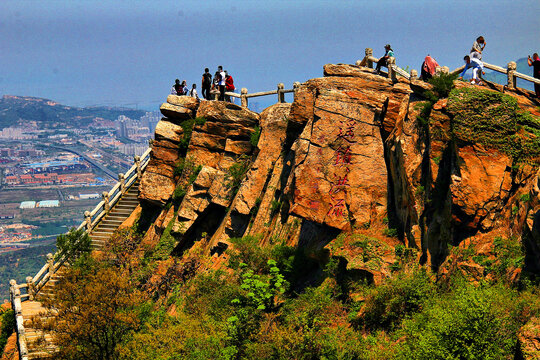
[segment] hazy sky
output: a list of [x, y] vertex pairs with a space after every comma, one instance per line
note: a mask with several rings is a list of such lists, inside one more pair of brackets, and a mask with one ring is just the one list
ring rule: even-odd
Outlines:
[[322, 66], [327, 63], [352, 63], [363, 57], [366, 46], [374, 48], [375, 56], [382, 56], [384, 43], [392, 44], [399, 66], [419, 69], [425, 55], [429, 53], [443, 65], [458, 67], [477, 36], [482, 35], [486, 38], [485, 61], [503, 66], [509, 61], [540, 51], [540, 1], [511, 0], [467, 1], [435, 0], [408, 1], [402, 0], [334, 0], [330, 1], [258, 0], [217, 1], [209, 0], [142, 1], [42, 0], [0, 0], [0, 94], [36, 96], [53, 99], [68, 105], [119, 105], [157, 110], [168, 94], [175, 78], [199, 84], [204, 67], [209, 67], [213, 73], [220, 64], [234, 77], [236, 88], [246, 87], [251, 91], [272, 90], [281, 81], [290, 89], [294, 81], [302, 81], [322, 75]]

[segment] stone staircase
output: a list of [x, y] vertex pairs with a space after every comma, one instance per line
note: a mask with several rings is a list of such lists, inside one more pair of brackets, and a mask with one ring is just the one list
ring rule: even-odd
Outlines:
[[[20, 360], [41, 359], [51, 359], [58, 350], [53, 343], [53, 335], [34, 328], [36, 321], [47, 321], [46, 311], [41, 302], [46, 298], [54, 298], [57, 284], [63, 277], [67, 264], [67, 255], [58, 254], [47, 254], [47, 262], [34, 277], [28, 276], [25, 283], [19, 284], [14, 280], [10, 280], [10, 287], [11, 303], [15, 313], [17, 340]], [[82, 230], [90, 235], [93, 250], [99, 250], [104, 246], [110, 237], [133, 212], [139, 203], [138, 196], [140, 178], [150, 159], [151, 147], [141, 156], [134, 156], [135, 163], [126, 174], [119, 174], [119, 182], [108, 192], [103, 193], [103, 200], [91, 211], [85, 212], [85, 220], [78, 226], [77, 231]]]
[[[40, 330], [32, 328], [33, 322], [36, 318], [43, 322], [48, 319], [42, 315], [46, 310], [42, 305], [40, 301], [44, 298], [50, 298], [55, 296], [55, 289], [59, 281], [61, 280], [66, 267], [64, 266], [57, 270], [35, 296], [35, 300], [31, 300], [22, 302], [22, 313], [27, 349], [28, 359], [49, 359], [56, 352], [56, 348], [53, 344], [51, 335]], [[90, 233], [93, 248], [98, 249], [102, 248], [110, 237], [131, 214], [138, 204], [138, 197], [139, 180], [137, 179], [121, 197], [112, 209], [102, 218], [100, 222]]]
[[137, 206], [138, 204], [138, 197], [139, 180], [137, 179], [129, 189], [122, 196], [119, 201], [101, 221], [90, 233], [90, 236], [92, 240], [92, 245], [94, 249], [99, 249], [103, 246], [113, 233], [130, 215]]

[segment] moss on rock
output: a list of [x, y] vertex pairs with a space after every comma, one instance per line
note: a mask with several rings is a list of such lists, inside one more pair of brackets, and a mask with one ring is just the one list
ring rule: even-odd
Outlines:
[[458, 142], [473, 143], [478, 143], [488, 148], [496, 149], [512, 157], [514, 161], [528, 163], [534, 165], [540, 165], [540, 119], [520, 109], [515, 98], [498, 92], [473, 88], [453, 89], [450, 93], [448, 103], [448, 110], [453, 116], [452, 131], [455, 138]]

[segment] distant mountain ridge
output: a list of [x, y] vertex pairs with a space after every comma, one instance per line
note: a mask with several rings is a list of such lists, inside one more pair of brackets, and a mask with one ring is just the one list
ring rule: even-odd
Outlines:
[[89, 126], [95, 118], [100, 118], [108, 120], [116, 120], [119, 115], [124, 115], [128, 117], [137, 119], [145, 114], [145, 111], [116, 107], [91, 107], [83, 108], [67, 106], [58, 103], [52, 100], [42, 98], [23, 96], [4, 95], [0, 100], [0, 129], [14, 126], [23, 125], [28, 122], [33, 121], [40, 123], [45, 126], [53, 127], [60, 126], [68, 128]]

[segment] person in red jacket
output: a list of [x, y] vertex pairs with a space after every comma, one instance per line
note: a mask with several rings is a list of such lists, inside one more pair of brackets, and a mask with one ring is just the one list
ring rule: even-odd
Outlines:
[[[225, 71], [226, 76], [225, 77], [225, 88], [227, 92], [234, 92], [235, 89], [233, 77], [229, 75], [227, 71]], [[231, 102], [231, 97], [227, 95], [226, 98], [225, 96], [226, 101]]]

